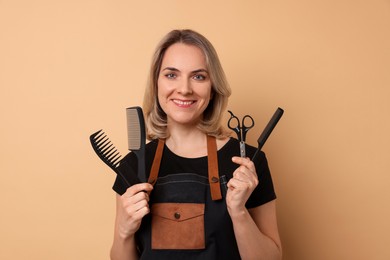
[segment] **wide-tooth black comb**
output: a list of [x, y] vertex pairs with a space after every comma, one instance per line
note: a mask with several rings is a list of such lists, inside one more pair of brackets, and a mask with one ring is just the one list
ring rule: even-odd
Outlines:
[[125, 177], [119, 170], [118, 167], [120, 163], [122, 157], [115, 147], [111, 142], [107, 136], [103, 131], [104, 130], [99, 130], [90, 136], [90, 141], [93, 148], [96, 153], [101, 160], [107, 165], [116, 173], [119, 175], [129, 188], [131, 186], [129, 182]]
[[267, 125], [258, 139], [258, 147], [253, 157], [252, 156], [252, 161], [254, 160], [258, 153], [260, 151], [270, 135], [276, 125], [282, 116], [284, 112], [284, 110], [280, 108], [277, 108], [277, 109]]

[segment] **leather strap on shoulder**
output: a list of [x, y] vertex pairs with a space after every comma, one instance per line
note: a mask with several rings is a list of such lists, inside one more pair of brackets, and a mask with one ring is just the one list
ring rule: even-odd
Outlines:
[[218, 200], [222, 199], [220, 183], [219, 178], [218, 164], [217, 151], [216, 138], [211, 136], [207, 136], [208, 161], [208, 175], [211, 193], [212, 200]]
[[156, 183], [159, 171], [161, 161], [162, 157], [165, 140], [163, 139], [159, 139], [158, 141], [158, 145], [156, 150], [153, 162], [148, 180], [149, 183], [153, 185]]

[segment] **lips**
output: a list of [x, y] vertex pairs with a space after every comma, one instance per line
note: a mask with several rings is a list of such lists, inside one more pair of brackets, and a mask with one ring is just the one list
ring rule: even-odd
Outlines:
[[195, 103], [195, 101], [191, 100], [181, 100], [173, 99], [172, 101], [177, 105], [181, 107], [188, 107]]

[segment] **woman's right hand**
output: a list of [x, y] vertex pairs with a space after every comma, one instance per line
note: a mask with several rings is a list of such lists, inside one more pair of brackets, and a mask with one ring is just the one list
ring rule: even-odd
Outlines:
[[121, 237], [125, 239], [134, 236], [135, 233], [139, 228], [141, 224], [142, 218], [150, 212], [149, 205], [149, 197], [148, 193], [153, 189], [152, 185], [148, 183], [141, 183], [130, 186], [123, 195], [117, 197], [117, 224], [118, 232]]

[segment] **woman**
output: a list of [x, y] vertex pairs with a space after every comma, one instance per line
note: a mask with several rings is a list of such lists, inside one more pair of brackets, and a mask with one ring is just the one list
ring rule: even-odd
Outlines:
[[[148, 137], [151, 141], [146, 147], [146, 166], [149, 177], [149, 183], [141, 183], [126, 187], [118, 177], [113, 188], [118, 193], [116, 197], [116, 215], [114, 239], [111, 251], [111, 259], [281, 259], [281, 244], [277, 227], [274, 190], [266, 159], [263, 152], [254, 163], [248, 158], [239, 158], [239, 141], [230, 137], [221, 125], [221, 118], [226, 108], [230, 90], [217, 55], [212, 45], [205, 37], [191, 30], [173, 30], [159, 44], [153, 58], [148, 86], [145, 93], [144, 106]], [[135, 174], [137, 168], [135, 155], [130, 152], [121, 163], [121, 171], [128, 175]], [[247, 145], [247, 156], [253, 156], [255, 148]], [[223, 174], [228, 180], [226, 191], [220, 180]]]

